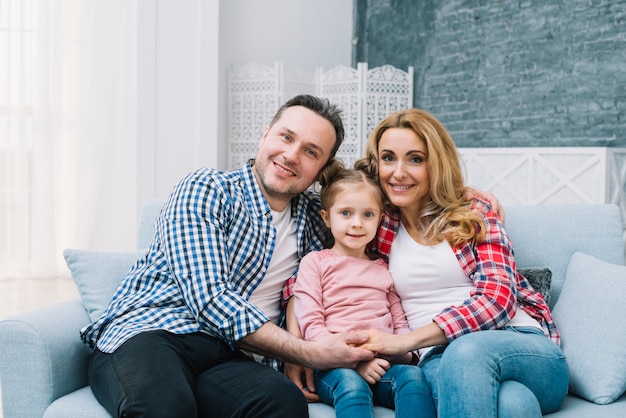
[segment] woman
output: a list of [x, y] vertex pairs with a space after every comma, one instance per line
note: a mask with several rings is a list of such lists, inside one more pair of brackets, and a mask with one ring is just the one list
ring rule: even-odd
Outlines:
[[458, 154], [454, 143], [441, 123], [428, 113], [416, 108], [392, 113], [374, 129], [369, 140], [366, 158], [357, 162], [355, 166], [377, 176], [391, 207], [385, 214], [373, 249], [387, 260], [412, 332], [396, 336], [371, 329], [369, 341], [362, 347], [387, 355], [397, 355], [416, 349], [420, 354], [420, 362], [437, 406], [439, 417], [530, 417], [552, 412], [559, 408], [567, 392], [568, 382], [568, 366], [564, 355], [558, 346], [559, 335], [544, 299], [516, 269], [512, 246], [502, 224], [487, 201], [477, 198], [467, 201]]

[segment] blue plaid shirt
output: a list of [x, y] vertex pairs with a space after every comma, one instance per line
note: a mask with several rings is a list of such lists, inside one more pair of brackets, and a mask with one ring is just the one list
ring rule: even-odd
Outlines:
[[[222, 339], [234, 347], [234, 342], [253, 332], [270, 319], [247, 300], [263, 279], [275, 246], [275, 231], [271, 224], [270, 209], [253, 175], [251, 166], [248, 162], [241, 170], [226, 172], [203, 168], [190, 174], [178, 183], [163, 208], [156, 222], [156, 235], [146, 255], [137, 261], [120, 285], [107, 309], [101, 318], [81, 330], [81, 338], [88, 345], [110, 353], [136, 334], [152, 330], [164, 330], [178, 334], [203, 332]], [[322, 249], [324, 226], [319, 216], [320, 204], [316, 194], [308, 191], [293, 198], [291, 216], [297, 220], [297, 250], [300, 258], [310, 251]]]

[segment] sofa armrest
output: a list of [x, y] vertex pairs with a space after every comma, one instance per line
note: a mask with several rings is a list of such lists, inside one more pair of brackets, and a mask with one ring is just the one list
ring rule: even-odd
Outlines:
[[81, 301], [77, 299], [55, 304], [48, 307], [17, 315], [0, 321], [0, 388], [2, 392], [3, 418], [23, 418], [42, 417], [47, 406], [61, 396], [87, 385], [87, 366], [92, 351], [80, 341], [79, 330], [90, 322], [88, 315]]

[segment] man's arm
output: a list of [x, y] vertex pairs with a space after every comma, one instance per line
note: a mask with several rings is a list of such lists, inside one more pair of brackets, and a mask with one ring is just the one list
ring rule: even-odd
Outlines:
[[[211, 170], [198, 170], [179, 182], [166, 204], [157, 222], [157, 231], [161, 240], [161, 248], [168, 262], [171, 278], [175, 280], [184, 302], [200, 327], [232, 346], [238, 340], [267, 321], [268, 317], [242, 295], [245, 288], [243, 280], [250, 280], [250, 277], [243, 277], [242, 271], [251, 271], [253, 266], [262, 266], [265, 262], [264, 233], [270, 230], [268, 225], [255, 227], [250, 214], [243, 203], [246, 197], [243, 189], [237, 184], [215, 180], [220, 176]], [[231, 250], [226, 244], [236, 239], [238, 243], [236, 250]], [[246, 248], [261, 248], [250, 256]], [[258, 268], [255, 280], [259, 280]], [[237, 226], [229, 228], [231, 224]]]
[[235, 344], [240, 348], [249, 350], [287, 362], [299, 364], [304, 366], [323, 370], [340, 367], [345, 368], [355, 368], [359, 362], [370, 360], [374, 357], [373, 352], [357, 347], [368, 340], [368, 332], [354, 332], [343, 334], [333, 334], [315, 341], [306, 341], [286, 331], [270, 322], [266, 322], [257, 330], [241, 339]]

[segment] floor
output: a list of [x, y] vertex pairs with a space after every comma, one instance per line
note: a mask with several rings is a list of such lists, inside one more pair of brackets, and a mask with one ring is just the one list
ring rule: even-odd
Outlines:
[[[20, 313], [49, 305], [54, 303], [79, 297], [77, 290], [71, 278], [57, 278], [53, 279], [8, 279], [0, 280], [0, 320]], [[1, 405], [1, 398], [0, 401], [0, 418], [2, 418]]]

